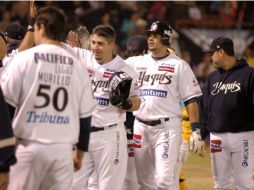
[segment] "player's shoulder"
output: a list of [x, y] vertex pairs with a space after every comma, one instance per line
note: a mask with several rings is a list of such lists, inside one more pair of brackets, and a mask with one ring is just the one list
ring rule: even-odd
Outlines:
[[133, 77], [134, 76], [137, 74], [135, 70], [128, 64], [127, 64], [125, 60], [118, 55], [114, 58], [114, 60], [117, 66], [116, 68], [117, 70], [126, 72], [128, 74]]
[[77, 47], [73, 47], [68, 44], [64, 43], [62, 43], [62, 45], [63, 49], [64, 49], [70, 53], [74, 56], [78, 58], [79, 59], [83, 59], [88, 57], [92, 57], [92, 52], [89, 50]]
[[147, 64], [149, 61], [150, 63], [151, 58], [151, 55], [147, 54], [143, 54], [145, 55], [134, 56], [127, 58], [125, 61], [127, 64], [134, 68], [138, 65]]

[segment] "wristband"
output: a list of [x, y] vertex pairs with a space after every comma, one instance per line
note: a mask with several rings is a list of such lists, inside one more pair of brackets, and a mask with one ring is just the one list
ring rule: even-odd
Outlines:
[[131, 101], [132, 100], [126, 99], [128, 100], [124, 100], [122, 103], [121, 108], [125, 110], [129, 110], [132, 106], [133, 105]]
[[30, 17], [28, 22], [28, 26], [27, 31], [34, 32], [34, 30], [35, 18], [34, 17]]
[[197, 131], [195, 130], [200, 129], [200, 125], [199, 122], [193, 122], [195, 123], [191, 123], [191, 127], [192, 131]]

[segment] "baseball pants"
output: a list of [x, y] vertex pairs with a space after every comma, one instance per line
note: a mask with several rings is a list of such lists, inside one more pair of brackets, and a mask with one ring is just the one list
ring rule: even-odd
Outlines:
[[118, 190], [122, 189], [126, 173], [127, 167], [127, 145], [126, 132], [125, 128], [123, 124], [120, 124], [115, 127], [110, 128], [106, 130], [91, 133], [90, 138], [89, 148], [89, 152], [86, 152], [82, 163], [82, 168], [78, 171], [74, 173], [74, 177], [72, 189], [75, 190], [84, 190], [88, 189], [88, 182], [94, 171], [96, 172], [97, 176], [98, 185], [100, 190]]
[[72, 148], [72, 144], [42, 144], [33, 142], [25, 141], [19, 141], [17, 147], [16, 154], [18, 162], [13, 166], [11, 167], [10, 174], [10, 179], [9, 183], [8, 190], [70, 190], [72, 182], [73, 174], [73, 167]]
[[253, 190], [254, 188], [253, 172], [254, 164], [254, 131], [248, 131], [250, 132], [228, 133], [211, 133], [210, 142], [211, 158], [213, 175], [214, 185], [214, 189], [223, 190], [231, 190], [233, 185], [240, 190]]
[[179, 178], [176, 166], [178, 157], [181, 138], [181, 120], [177, 118], [172, 118], [168, 121], [164, 121], [160, 124], [155, 126], [148, 126], [141, 122], [136, 119], [134, 125], [134, 147], [135, 161], [138, 180], [140, 186], [140, 190], [177, 190]]

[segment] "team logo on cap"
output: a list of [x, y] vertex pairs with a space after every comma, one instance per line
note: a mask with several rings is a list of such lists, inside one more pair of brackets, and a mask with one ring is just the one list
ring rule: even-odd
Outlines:
[[164, 35], [171, 36], [171, 34], [170, 30], [164, 30]]
[[156, 22], [154, 22], [151, 26], [151, 30], [154, 31], [156, 31], [158, 26]]

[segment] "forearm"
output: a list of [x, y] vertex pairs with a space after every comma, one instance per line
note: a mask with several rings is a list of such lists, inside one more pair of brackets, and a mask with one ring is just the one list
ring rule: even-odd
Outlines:
[[186, 109], [189, 117], [190, 123], [195, 123], [199, 122], [199, 110], [198, 105], [196, 101], [192, 102], [191, 102], [186, 105]]
[[19, 53], [20, 52], [33, 47], [34, 45], [34, 32], [30, 31], [27, 31], [25, 36], [18, 48]]

